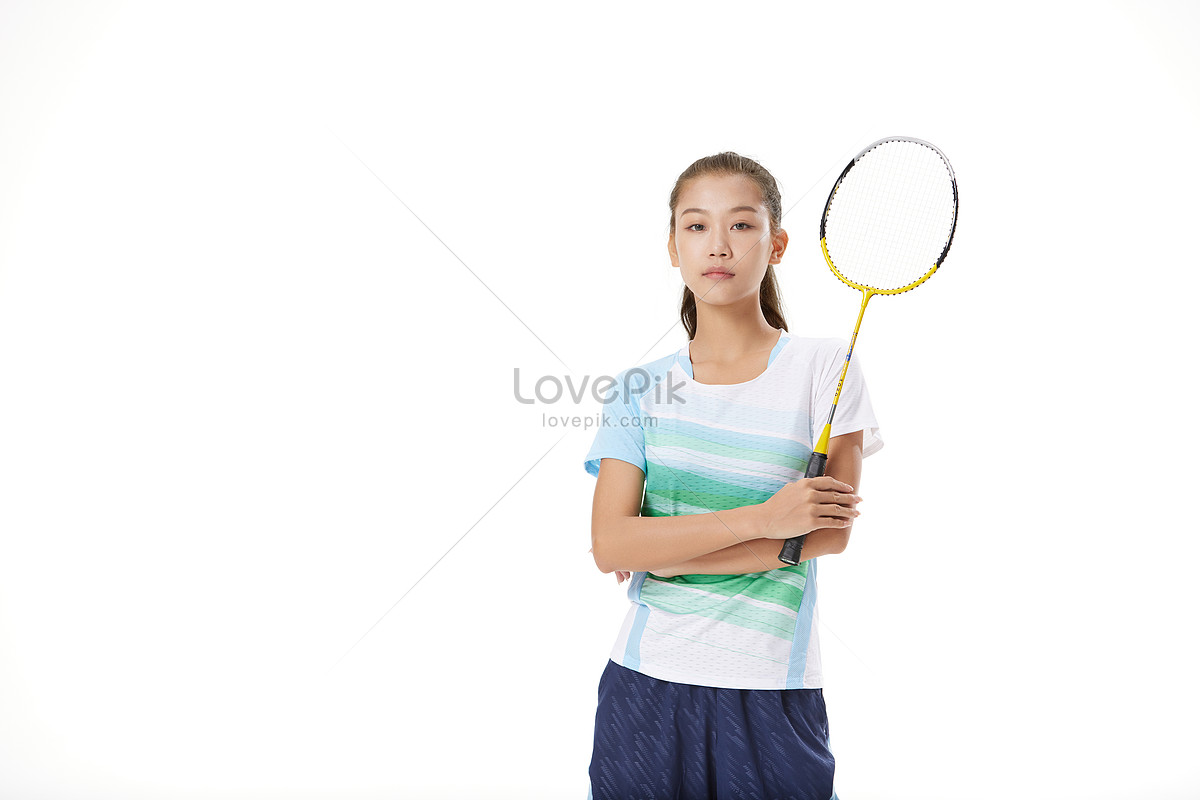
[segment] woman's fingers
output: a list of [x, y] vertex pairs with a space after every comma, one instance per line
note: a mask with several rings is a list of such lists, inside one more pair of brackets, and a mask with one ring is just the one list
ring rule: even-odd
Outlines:
[[817, 516], [824, 518], [828, 517], [852, 519], [858, 517], [861, 513], [855, 508], [840, 504], [821, 504], [816, 507]]
[[821, 501], [829, 504], [833, 504], [851, 506], [857, 505], [863, 499], [854, 493], [834, 492], [821, 492], [818, 496]]
[[808, 486], [814, 495], [813, 499], [820, 503], [843, 505], [852, 507], [861, 501], [861, 497], [854, 493], [853, 487], [830, 476], [819, 476], [808, 480]]
[[812, 487], [821, 491], [830, 491], [848, 493], [853, 493], [855, 488], [831, 476], [818, 476], [818, 477], [807, 479]]

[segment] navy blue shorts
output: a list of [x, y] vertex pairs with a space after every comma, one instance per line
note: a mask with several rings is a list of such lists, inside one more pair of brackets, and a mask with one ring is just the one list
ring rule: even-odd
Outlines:
[[589, 770], [591, 785], [589, 800], [838, 800], [833, 785], [835, 761], [829, 747], [829, 729], [822, 689], [763, 690], [710, 687], [659, 680], [620, 665], [610, 659], [600, 678], [593, 752]]

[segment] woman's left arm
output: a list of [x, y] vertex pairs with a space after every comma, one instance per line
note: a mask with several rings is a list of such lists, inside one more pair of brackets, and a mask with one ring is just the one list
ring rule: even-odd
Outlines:
[[[743, 574], [767, 571], [785, 566], [778, 558], [784, 540], [758, 538], [730, 546], [651, 573], [659, 577], [671, 577], [690, 574]], [[859, 484], [862, 466], [862, 430], [831, 438], [825, 475], [829, 475], [854, 487], [855, 493], [861, 496]], [[851, 527], [818, 529], [806, 535], [801, 553], [802, 561], [824, 555], [841, 553], [847, 548]]]

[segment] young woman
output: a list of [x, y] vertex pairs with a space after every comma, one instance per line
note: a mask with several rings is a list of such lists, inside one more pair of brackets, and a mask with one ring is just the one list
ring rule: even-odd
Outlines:
[[[788, 333], [773, 272], [787, 246], [778, 187], [770, 173], [752, 159], [727, 152], [698, 160], [680, 175], [671, 194], [668, 252], [685, 285], [680, 315], [690, 341], [677, 352], [619, 374], [603, 408], [602, 423], [584, 465], [597, 479], [592, 516], [593, 555], [599, 570], [629, 579], [630, 607], [600, 679], [593, 752], [589, 770], [593, 800], [691, 798], [836, 799], [817, 632], [817, 557], [844, 551], [857, 511], [861, 459], [883, 446], [857, 360], [852, 361], [835, 415], [825, 478], [802, 478], [833, 397], [845, 354], [844, 340], [803, 338]], [[800, 564], [788, 567], [777, 559], [784, 539], [805, 535]]]

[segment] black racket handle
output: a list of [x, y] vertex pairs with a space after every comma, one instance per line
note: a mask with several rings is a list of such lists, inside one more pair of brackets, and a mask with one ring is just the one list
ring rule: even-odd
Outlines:
[[[804, 536], [790, 538], [784, 542], [779, 555], [779, 561], [789, 565], [798, 565], [801, 552], [801, 548]], [[828, 457], [827, 454], [814, 452], [810, 458], [804, 478], [824, 476]]]

